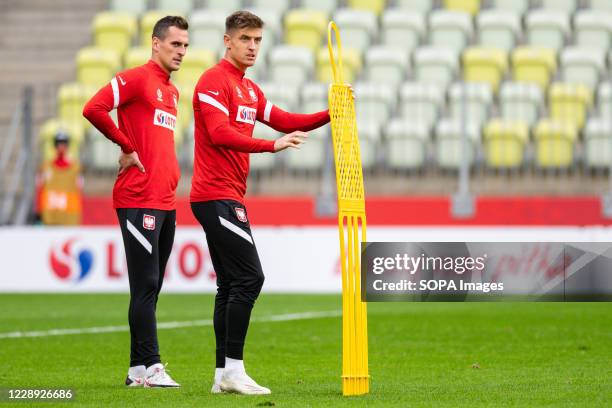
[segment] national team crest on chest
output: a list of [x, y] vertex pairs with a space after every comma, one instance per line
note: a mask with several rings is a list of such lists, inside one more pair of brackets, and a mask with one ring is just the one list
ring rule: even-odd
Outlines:
[[245, 208], [235, 207], [236, 214], [239, 221], [247, 223], [247, 218]]
[[155, 216], [151, 215], [144, 214], [143, 219], [143, 228], [149, 230], [155, 230]]
[[157, 100], [161, 102], [163, 102], [163, 97], [161, 89], [158, 88], [157, 91]]
[[257, 102], [258, 100], [257, 96], [255, 92], [252, 88], [248, 88], [248, 91], [251, 98], [252, 102]]

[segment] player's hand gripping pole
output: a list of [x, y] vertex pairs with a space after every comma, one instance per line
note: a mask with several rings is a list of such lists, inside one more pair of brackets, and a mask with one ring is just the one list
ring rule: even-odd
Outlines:
[[[366, 242], [366, 221], [362, 166], [356, 124], [354, 102], [351, 86], [343, 82], [342, 49], [338, 28], [333, 21], [328, 24], [328, 46], [333, 77], [333, 82], [329, 87], [329, 104], [336, 171], [338, 203], [338, 222], [339, 230], [342, 278], [343, 318], [343, 362], [342, 366], [343, 392], [345, 396], [369, 393], [367, 320], [366, 303], [361, 300], [360, 249], [360, 242]], [[336, 65], [332, 43], [332, 32], [334, 30], [338, 56]]]

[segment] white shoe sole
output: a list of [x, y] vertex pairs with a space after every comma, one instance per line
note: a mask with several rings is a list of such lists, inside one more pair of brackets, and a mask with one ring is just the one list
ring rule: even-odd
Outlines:
[[270, 390], [264, 387], [259, 388], [257, 389], [246, 386], [242, 387], [230, 381], [224, 381], [222, 380], [220, 384], [220, 390], [230, 393], [235, 393], [245, 395], [267, 395], [272, 394]]

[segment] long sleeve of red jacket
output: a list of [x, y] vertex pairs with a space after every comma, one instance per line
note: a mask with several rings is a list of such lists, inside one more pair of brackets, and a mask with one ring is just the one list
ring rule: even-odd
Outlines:
[[328, 123], [330, 119], [328, 110], [310, 114], [302, 114], [286, 112], [266, 99], [264, 94], [259, 87], [256, 87], [258, 94], [258, 98], [259, 104], [257, 112], [257, 120], [265, 124], [282, 133], [290, 133], [296, 131], [302, 131], [306, 132], [320, 127]]
[[134, 78], [130, 78], [130, 73], [128, 72], [118, 79], [122, 83], [121, 94], [121, 100], [119, 100], [119, 85], [117, 81], [117, 77], [114, 77], [111, 82], [99, 90], [86, 104], [83, 111], [83, 116], [89, 120], [97, 129], [109, 139], [120, 146], [124, 153], [130, 153], [135, 150], [133, 145], [129, 138], [116, 126], [109, 114], [109, 112], [121, 105], [130, 101], [134, 94], [138, 92], [139, 81]]
[[274, 141], [254, 138], [243, 134], [232, 128], [228, 114], [229, 99], [226, 92], [222, 90], [219, 95], [212, 96], [205, 93], [198, 93], [199, 105], [199, 113], [210, 137], [211, 143], [214, 145], [242, 152], [251, 153], [274, 152]]

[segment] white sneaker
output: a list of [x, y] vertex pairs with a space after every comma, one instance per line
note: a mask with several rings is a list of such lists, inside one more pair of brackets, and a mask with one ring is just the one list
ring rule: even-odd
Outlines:
[[130, 367], [128, 371], [128, 374], [125, 381], [125, 385], [131, 387], [139, 387], [144, 385], [144, 378], [146, 374], [146, 367], [143, 365], [138, 366]]
[[262, 395], [271, 394], [270, 389], [259, 385], [244, 372], [229, 371], [225, 370], [220, 383], [220, 389], [223, 391], [247, 395]]
[[161, 364], [162, 363], [157, 363], [147, 368], [144, 383], [145, 388], [157, 387], [166, 388], [174, 388], [181, 386], [171, 378], [166, 371], [166, 366]]
[[222, 390], [220, 386], [220, 384], [216, 383], [214, 384], [213, 385], [211, 391], [212, 394], [219, 394], [224, 393], [226, 392]]

